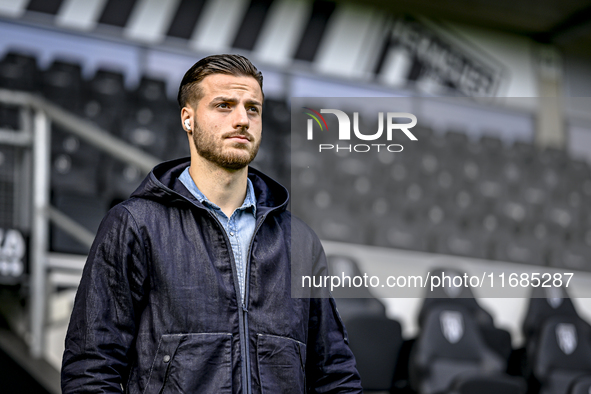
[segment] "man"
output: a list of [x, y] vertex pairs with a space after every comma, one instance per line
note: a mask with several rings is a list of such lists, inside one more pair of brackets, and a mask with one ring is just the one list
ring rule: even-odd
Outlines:
[[[188, 135], [192, 157], [163, 163], [155, 168], [128, 200], [113, 208], [102, 222], [88, 258], [76, 299], [67, 335], [62, 370], [62, 393], [200, 393], [361, 393], [360, 381], [333, 298], [291, 298], [291, 259], [308, 262], [317, 273], [327, 269], [324, 255], [316, 235], [286, 210], [288, 195], [286, 188], [247, 165], [256, 157], [262, 133], [262, 74], [245, 58], [236, 54], [205, 57], [187, 71], [179, 89], [182, 123]], [[290, 248], [294, 242], [305, 247]]]

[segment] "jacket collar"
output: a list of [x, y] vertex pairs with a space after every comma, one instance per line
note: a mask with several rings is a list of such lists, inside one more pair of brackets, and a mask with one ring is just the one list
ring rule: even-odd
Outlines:
[[[165, 204], [185, 204], [189, 202], [202, 208], [203, 206], [187, 189], [178, 178], [184, 169], [190, 165], [190, 158], [187, 157], [164, 162], [158, 165], [147, 176], [136, 190], [132, 193], [132, 197], [141, 198], [158, 201]], [[256, 198], [257, 212], [257, 216], [265, 214], [272, 210], [285, 210], [289, 199], [289, 194], [286, 188], [271, 178], [259, 171], [249, 166], [248, 172], [248, 176], [253, 185]]]

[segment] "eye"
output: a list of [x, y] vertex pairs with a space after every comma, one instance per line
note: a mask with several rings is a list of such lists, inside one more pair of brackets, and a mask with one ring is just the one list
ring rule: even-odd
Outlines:
[[218, 103], [218, 108], [226, 109], [230, 108], [230, 105], [227, 103], [220, 103], [219, 105]]

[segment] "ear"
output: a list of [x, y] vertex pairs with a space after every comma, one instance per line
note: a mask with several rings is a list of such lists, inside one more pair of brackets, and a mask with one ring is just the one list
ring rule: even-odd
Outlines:
[[[181, 123], [183, 128], [189, 135], [193, 133], [192, 132], [194, 128], [194, 111], [192, 107], [188, 105], [181, 109]], [[189, 124], [190, 128], [187, 127], [187, 124]]]

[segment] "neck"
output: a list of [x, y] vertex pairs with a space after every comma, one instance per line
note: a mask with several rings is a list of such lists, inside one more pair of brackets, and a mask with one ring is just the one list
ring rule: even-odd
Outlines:
[[198, 156], [192, 156], [189, 172], [193, 180], [199, 189], [210, 201], [219, 206], [226, 216], [230, 217], [235, 210], [241, 206], [246, 196], [247, 184], [248, 166], [238, 170], [231, 170], [222, 168]]

